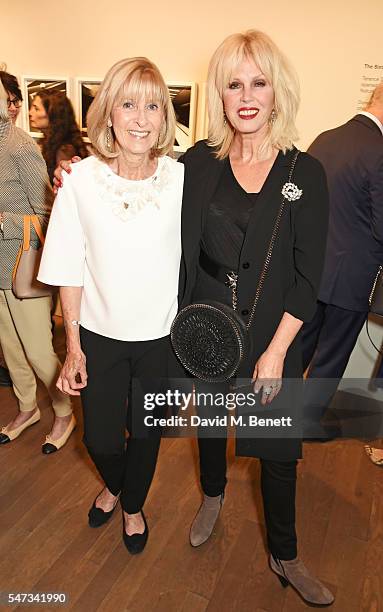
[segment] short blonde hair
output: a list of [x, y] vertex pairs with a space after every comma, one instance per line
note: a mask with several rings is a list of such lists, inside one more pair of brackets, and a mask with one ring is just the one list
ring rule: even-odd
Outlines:
[[1, 78], [0, 81], [0, 120], [1, 122], [5, 122], [9, 121], [9, 118], [7, 102], [8, 96], [6, 91], [2, 83]]
[[228, 155], [234, 136], [234, 130], [225, 119], [223, 100], [223, 93], [228, 86], [234, 70], [243, 60], [250, 59], [258, 66], [273, 88], [274, 92], [274, 100], [275, 120], [269, 124], [268, 133], [259, 150], [259, 158], [269, 157], [271, 146], [284, 151], [292, 148], [294, 142], [298, 137], [295, 121], [300, 99], [298, 78], [293, 68], [274, 42], [265, 33], [255, 30], [249, 30], [244, 33], [238, 33], [231, 35], [224, 40], [214, 53], [209, 65], [207, 84], [209, 123], [209, 132], [208, 141], [209, 145], [216, 148], [216, 156], [221, 160]]
[[164, 113], [164, 125], [160, 132], [158, 143], [152, 151], [153, 157], [165, 155], [172, 150], [175, 137], [175, 116], [168, 89], [161, 74], [156, 65], [144, 57], [136, 57], [121, 60], [112, 66], [107, 73], [89, 109], [87, 116], [87, 130], [93, 149], [98, 156], [105, 160], [118, 157], [118, 153], [115, 149], [113, 134], [111, 129], [112, 142], [111, 150], [107, 145], [107, 137], [108, 125], [113, 107], [129, 99], [137, 100], [143, 97], [146, 100], [156, 102], [160, 105]]

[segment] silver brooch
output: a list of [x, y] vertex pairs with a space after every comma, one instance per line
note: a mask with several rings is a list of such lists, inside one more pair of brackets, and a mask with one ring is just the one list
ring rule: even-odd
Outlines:
[[283, 186], [281, 193], [287, 200], [291, 202], [300, 199], [303, 193], [303, 190], [298, 188], [297, 185], [291, 182], [286, 182]]
[[238, 278], [238, 274], [233, 271], [231, 272], [226, 274], [227, 278], [226, 283], [226, 285], [232, 289], [236, 289]]

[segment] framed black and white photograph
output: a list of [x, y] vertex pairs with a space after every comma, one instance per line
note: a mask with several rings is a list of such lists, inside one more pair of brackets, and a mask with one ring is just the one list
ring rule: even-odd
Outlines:
[[197, 93], [197, 87], [196, 83], [188, 82], [190, 83], [168, 82], [167, 84], [174, 109], [176, 117], [176, 137], [174, 150], [182, 152], [187, 150], [194, 142], [196, 115]]
[[77, 78], [76, 81], [77, 111], [77, 118], [81, 133], [83, 138], [87, 139], [87, 131], [86, 118], [88, 110], [99, 88], [102, 79], [82, 78]]
[[208, 136], [208, 126], [209, 122], [208, 119], [207, 96], [207, 86], [206, 82], [201, 84], [198, 94], [198, 120], [200, 123], [199, 130], [198, 139], [206, 139]]
[[48, 77], [26, 76], [22, 76], [21, 81], [24, 99], [23, 110], [23, 115], [24, 129], [32, 136], [37, 139], [42, 137], [42, 133], [37, 129], [30, 125], [29, 112], [34, 96], [42, 89], [64, 93], [68, 97], [70, 98], [70, 85], [68, 77]]

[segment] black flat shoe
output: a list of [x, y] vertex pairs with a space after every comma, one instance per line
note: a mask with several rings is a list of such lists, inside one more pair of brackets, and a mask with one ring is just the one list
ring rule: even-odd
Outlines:
[[118, 502], [118, 498], [114, 507], [111, 511], [104, 511], [100, 508], [96, 507], [96, 501], [100, 494], [100, 492], [95, 499], [91, 508], [88, 513], [88, 523], [91, 528], [97, 528], [105, 524], [111, 517], [115, 509]]
[[136, 533], [132, 535], [127, 535], [125, 530], [125, 526], [124, 513], [123, 516], [123, 540], [126, 547], [130, 554], [132, 555], [141, 553], [144, 549], [147, 541], [149, 532], [145, 516], [142, 510], [141, 513], [145, 525], [145, 529], [142, 534]]

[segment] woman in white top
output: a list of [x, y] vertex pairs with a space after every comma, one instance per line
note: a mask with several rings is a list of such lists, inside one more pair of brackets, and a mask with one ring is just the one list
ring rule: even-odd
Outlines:
[[[180, 226], [183, 179], [183, 166], [166, 155], [171, 149], [174, 141], [175, 118], [167, 87], [156, 66], [145, 58], [120, 60], [109, 70], [88, 113], [88, 131], [94, 154], [75, 165], [60, 190], [53, 208], [38, 279], [59, 286], [67, 338], [67, 356], [58, 383], [59, 388], [72, 396], [81, 393], [84, 415], [84, 440], [90, 455], [105, 482], [105, 487], [96, 498], [89, 512], [89, 526], [98, 527], [109, 519], [120, 497], [123, 513], [123, 539], [131, 554], [140, 552], [146, 544], [148, 529], [142, 510], [154, 473], [160, 442], [160, 430], [155, 427], [143, 431], [144, 393], [157, 393], [167, 373], [170, 325], [177, 311], [178, 276], [181, 252]], [[131, 436], [125, 441], [125, 427]]]

